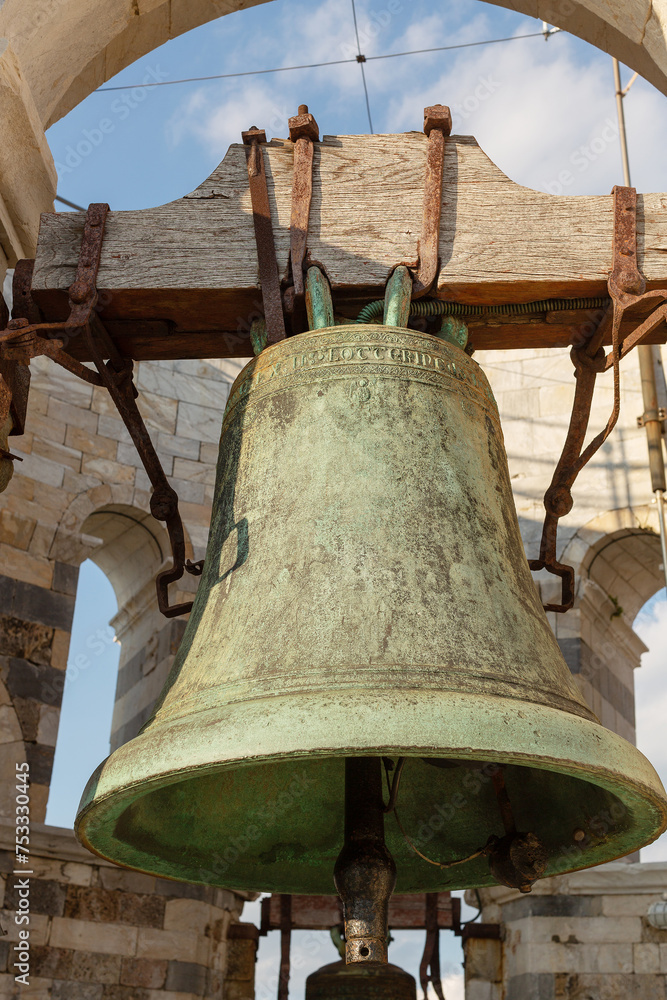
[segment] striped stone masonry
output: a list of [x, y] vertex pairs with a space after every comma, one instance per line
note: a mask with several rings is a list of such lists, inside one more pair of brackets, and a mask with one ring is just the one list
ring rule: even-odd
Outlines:
[[540, 881], [528, 897], [503, 887], [479, 890], [483, 922], [502, 925], [501, 940], [468, 939], [465, 946], [466, 1000], [622, 1000], [663, 1000], [667, 994], [667, 931], [650, 926], [647, 915], [650, 904], [662, 899], [667, 887], [667, 863], [629, 864], [615, 862], [598, 868]]
[[111, 751], [132, 739], [150, 717], [154, 703], [166, 680], [185, 628], [185, 620], [170, 620], [151, 635], [147, 643], [141, 647], [127, 660], [123, 657], [118, 674], [111, 738]]
[[163, 880], [119, 869], [93, 856], [79, 846], [71, 832], [34, 824], [31, 831], [31, 862], [29, 882], [30, 928], [30, 988], [15, 983], [15, 950], [19, 928], [14, 919], [19, 907], [18, 884], [23, 877], [11, 875], [15, 867], [14, 828], [0, 823], [0, 919], [7, 934], [0, 941], [0, 997], [6, 1000], [27, 996], [37, 1000], [220, 1000], [229, 965], [230, 990], [224, 993], [226, 1000], [250, 1000], [254, 991], [254, 941], [235, 940], [228, 945], [229, 927], [239, 921], [245, 897], [230, 891]]
[[[52, 769], [65, 676], [66, 660], [73, 614], [78, 568], [57, 562], [53, 566], [52, 589], [0, 575], [0, 730], [0, 778], [4, 787], [13, 788], [16, 762], [27, 761], [30, 767], [32, 810], [37, 820], [44, 818]], [[11, 814], [11, 796], [3, 795], [0, 799], [0, 818]]]

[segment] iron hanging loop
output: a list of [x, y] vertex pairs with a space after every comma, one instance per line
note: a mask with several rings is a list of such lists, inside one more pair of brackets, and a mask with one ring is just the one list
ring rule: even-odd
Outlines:
[[[563, 613], [573, 607], [575, 576], [573, 567], [560, 562], [556, 556], [558, 521], [573, 508], [572, 487], [579, 473], [606, 441], [616, 425], [620, 412], [620, 362], [629, 351], [648, 337], [655, 327], [667, 317], [667, 290], [645, 291], [646, 282], [638, 266], [637, 251], [636, 189], [616, 186], [612, 192], [614, 203], [614, 229], [612, 249], [612, 265], [607, 283], [611, 304], [587, 345], [573, 347], [571, 354], [575, 368], [576, 386], [571, 417], [565, 444], [544, 499], [546, 513], [538, 559], [529, 561], [530, 569], [536, 571], [544, 569], [562, 579], [561, 604], [547, 603], [544, 610]], [[613, 406], [606, 425], [584, 449], [597, 374], [613, 368]], [[647, 300], [661, 303], [647, 319], [629, 335], [622, 337], [622, 327], [629, 309]], [[611, 352], [605, 356], [602, 344], [610, 335], [612, 344]]]

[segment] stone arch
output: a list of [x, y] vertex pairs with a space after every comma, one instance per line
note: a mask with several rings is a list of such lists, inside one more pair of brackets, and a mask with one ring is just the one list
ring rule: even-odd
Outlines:
[[[114, 501], [114, 486], [100, 486], [77, 497], [63, 516], [54, 543], [54, 553], [62, 555], [64, 548], [79, 563], [88, 557], [104, 572], [112, 585], [118, 602], [118, 612], [110, 621], [121, 647], [111, 738], [112, 750], [133, 737], [145, 722], [162, 687], [184, 629], [184, 619], [165, 619], [158, 609], [155, 588], [155, 576], [172, 561], [167, 531], [142, 505]], [[192, 548], [185, 528], [187, 556], [192, 557]], [[186, 594], [172, 598], [181, 601]]]
[[211, 20], [267, 0], [34, 0], [29, 5], [22, 0], [5, 0], [0, 15], [0, 31], [7, 39], [19, 61], [23, 77], [30, 89], [36, 110], [45, 129], [68, 112], [100, 85], [137, 59], [173, 38]]
[[661, 568], [662, 559], [655, 505], [645, 505], [606, 512], [582, 526], [565, 548], [562, 561], [574, 564], [577, 575], [577, 597], [575, 608], [565, 616], [556, 616], [554, 626], [561, 649], [584, 695], [602, 723], [634, 743], [636, 739], [635, 721], [634, 674], [646, 647], [632, 627], [639, 609], [665, 584]]
[[[170, 39], [218, 17], [268, 0], [32, 0], [5, 0], [0, 7], [0, 130], [3, 140], [0, 157], [0, 276], [22, 256], [34, 256], [40, 212], [52, 210], [57, 176], [43, 131], [69, 111], [100, 85], [126, 66]], [[660, 90], [667, 94], [667, 0], [638, 0], [630, 6], [621, 0], [574, 0], [554, 5], [547, 0], [490, 0], [496, 3], [554, 23], [617, 57], [644, 76]]]
[[167, 533], [163, 527], [147, 512], [136, 507], [123, 504], [109, 504], [92, 511], [85, 519], [81, 526], [82, 533], [99, 541], [88, 557], [104, 572], [112, 585], [120, 608], [128, 604], [146, 585], [152, 581], [168, 559], [169, 549]]

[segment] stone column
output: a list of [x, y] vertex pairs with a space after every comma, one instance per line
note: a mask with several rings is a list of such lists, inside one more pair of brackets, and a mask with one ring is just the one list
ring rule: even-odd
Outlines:
[[[30, 769], [31, 818], [35, 821], [44, 821], [58, 727], [59, 713], [64, 686], [78, 568], [59, 562], [54, 562], [51, 587], [0, 575], [0, 678], [4, 684], [5, 718], [8, 724], [2, 727], [0, 750], [0, 779], [7, 788], [14, 785], [16, 762], [27, 761]], [[4, 794], [0, 799], [0, 816], [13, 816], [13, 797]], [[27, 521], [16, 529], [25, 531]]]
[[466, 943], [466, 1000], [583, 1000], [590, 997], [599, 1000], [664, 1000], [667, 983], [667, 930], [657, 930], [648, 924], [647, 913], [651, 903], [662, 899], [667, 887], [667, 863], [633, 864], [615, 862], [600, 867], [540, 881], [527, 896], [505, 887], [478, 890], [483, 904], [482, 922], [500, 924], [502, 939], [496, 952], [482, 951], [475, 940]]
[[29, 879], [30, 932], [29, 989], [14, 982], [19, 927], [14, 920], [19, 904], [17, 878], [11, 874], [15, 866], [13, 823], [0, 823], [0, 919], [8, 934], [0, 940], [0, 997], [22, 996], [68, 1000], [219, 1000], [223, 995], [223, 975], [228, 964], [232, 975], [231, 1000], [251, 1000], [253, 993], [254, 963], [239, 959], [238, 947], [253, 943], [236, 939], [228, 945], [229, 930], [237, 925], [245, 899], [254, 895], [164, 880], [118, 868], [91, 855], [77, 843], [72, 832], [36, 824], [31, 829], [31, 872]]

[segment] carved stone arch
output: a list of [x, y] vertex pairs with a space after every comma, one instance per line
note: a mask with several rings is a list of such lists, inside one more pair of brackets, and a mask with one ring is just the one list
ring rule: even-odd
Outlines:
[[0, 33], [7, 38], [20, 63], [22, 74], [29, 88], [43, 127], [47, 128], [69, 111], [101, 84], [144, 55], [173, 38], [200, 25], [235, 11], [267, 0], [30, 0], [6, 0], [0, 11]]
[[[63, 516], [53, 544], [55, 559], [67, 554], [69, 560], [79, 563], [88, 557], [104, 572], [113, 587], [118, 603], [118, 611], [110, 622], [121, 647], [111, 738], [112, 749], [134, 736], [145, 722], [162, 687], [183, 632], [184, 618], [166, 620], [158, 610], [155, 583], [156, 574], [172, 561], [167, 531], [146, 509], [147, 503], [139, 505], [115, 500], [113, 495], [123, 495], [122, 490], [104, 485], [82, 494], [73, 501]], [[187, 557], [192, 557], [192, 547], [185, 528]], [[192, 595], [176, 594], [173, 600], [180, 600]], [[147, 495], [140, 491], [137, 497], [147, 501]]]
[[[0, 155], [0, 276], [22, 256], [34, 256], [40, 212], [52, 210], [57, 178], [43, 130], [63, 116], [106, 80], [156, 47], [190, 29], [231, 12], [268, 0], [30, 0], [5, 0], [0, 7], [0, 133], [3, 137]], [[667, 94], [667, 0], [491, 0], [496, 3], [548, 21], [613, 54], [647, 78], [661, 91]]]
[[584, 695], [602, 723], [633, 742], [635, 738], [634, 672], [647, 648], [631, 627], [637, 614], [646, 601], [664, 586], [656, 506], [646, 505], [610, 511], [599, 515], [581, 527], [565, 548], [562, 559], [574, 565], [577, 575], [577, 599], [574, 609], [554, 622], [558, 640], [567, 661]]

